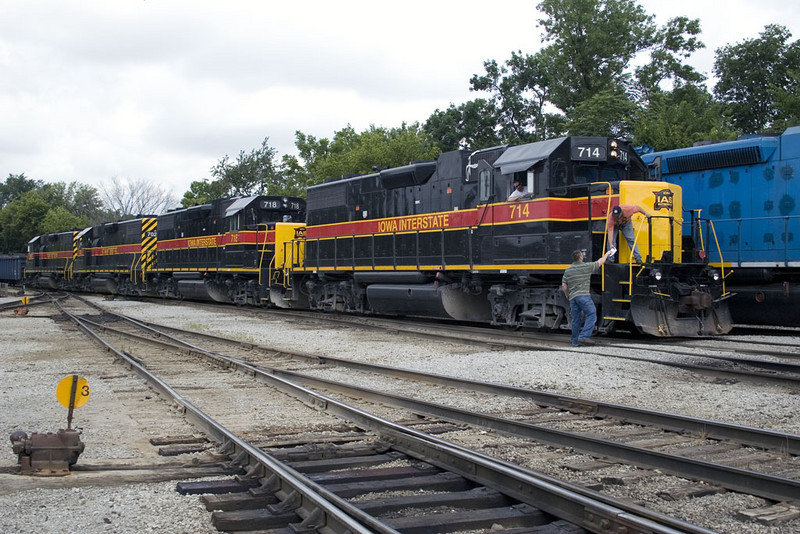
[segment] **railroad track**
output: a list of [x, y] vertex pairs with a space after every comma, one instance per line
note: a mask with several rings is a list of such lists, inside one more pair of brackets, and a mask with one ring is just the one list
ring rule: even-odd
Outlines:
[[[654, 413], [586, 400], [500, 386], [355, 363], [321, 356], [280, 354], [273, 349], [257, 347], [249, 343], [235, 342], [244, 352], [246, 358], [234, 358], [238, 365], [267, 367], [270, 375], [342, 396], [402, 407], [412, 414], [423, 414], [426, 420], [417, 424], [441, 425], [441, 421], [486, 428], [556, 447], [568, 447], [587, 452], [602, 460], [590, 459], [573, 463], [572, 468], [587, 473], [598, 472], [618, 463], [627, 467], [632, 462], [641, 468], [668, 471], [689, 478], [704, 479], [714, 485], [676, 484], [666, 491], [676, 497], [709, 493], [723, 487], [753, 494], [777, 501], [787, 500], [798, 494], [796, 459], [798, 447], [797, 436]], [[413, 388], [422, 381], [465, 394], [464, 390], [485, 392], [489, 397], [500, 395], [525, 400], [512, 418], [466, 411], [386, 393], [391, 390]], [[363, 374], [388, 376], [389, 380], [376, 390], [353, 385], [357, 380], [352, 373], [356, 369]], [[318, 377], [320, 365], [325, 369], [335, 366], [346, 371], [347, 384]], [[298, 358], [308, 363], [309, 372], [286, 371], [277, 367], [275, 361], [280, 360], [285, 368], [288, 357], [294, 358], [292, 365], [296, 369]], [[231, 351], [230, 340], [214, 339], [208, 356], [216, 360], [222, 350]], [[167, 345], [173, 348], [182, 345], [191, 353], [199, 354], [198, 344], [171, 340]], [[628, 480], [653, 475], [651, 470], [627, 475]], [[772, 467], [772, 473], [750, 469], [766, 463]], [[411, 381], [411, 386], [397, 384], [398, 376]], [[617, 444], [597, 436], [616, 435]], [[614, 473], [600, 476], [601, 480], [614, 481]], [[256, 352], [267, 353], [266, 358], [254, 358]], [[203, 345], [211, 343], [211, 339], [205, 335]], [[164, 339], [167, 328], [157, 335]], [[697, 455], [694, 459], [684, 457], [690, 453]], [[456, 435], [464, 429], [449, 430]], [[720, 460], [707, 460], [715, 456]]]
[[[647, 362], [723, 376], [731, 379], [765, 381], [796, 385], [800, 382], [800, 346], [786, 342], [740, 339], [725, 337], [702, 339], [647, 339], [595, 338], [592, 346], [572, 348], [567, 335], [512, 331], [500, 332], [496, 329], [439, 322], [356, 317], [280, 310], [273, 313], [278, 317], [287, 317], [303, 321], [321, 321], [335, 325], [380, 330], [487, 347], [493, 350], [565, 350]], [[638, 352], [635, 356], [629, 354], [631, 350]], [[625, 349], [623, 354], [616, 349]], [[748, 357], [757, 354], [758, 358]]]
[[[167, 395], [244, 469], [244, 475], [229, 481], [204, 484], [203, 493], [224, 485], [223, 491], [248, 495], [208, 499], [211, 508], [224, 508], [213, 513], [214, 524], [223, 530], [284, 528], [291, 523], [313, 532], [447, 532], [465, 528], [487, 530], [501, 524], [511, 532], [529, 532], [532, 527], [546, 525], [553, 529], [642, 532], [709, 532], [696, 526], [568, 484], [552, 480], [524, 468], [476, 452], [406, 426], [382, 418], [259, 369], [241, 361], [191, 347], [189, 353], [206, 357], [212, 365], [191, 367], [187, 374], [185, 354], [175, 353], [173, 339], [163, 349], [139, 346], [142, 341], [107, 329], [100, 334], [88, 319], [71, 314], [72, 320], [99, 341], [108, 336], [124, 338], [128, 350], [110, 349], [163, 395]], [[284, 456], [293, 460], [288, 465], [246, 440], [197, 406], [208, 403], [217, 413], [229, 411], [231, 406], [215, 406], [212, 400], [238, 393], [237, 403], [255, 396], [251, 377], [303, 400], [315, 408], [349, 421], [354, 427], [343, 430], [348, 437], [357, 439], [357, 446], [329, 448], [326, 458], [318, 439], [302, 440], [303, 451], [284, 451]], [[423, 495], [351, 501], [355, 498], [390, 488], [423, 491]], [[238, 408], [235, 414], [226, 414], [236, 426], [243, 424]], [[347, 438], [326, 433], [328, 442], [347, 442]], [[197, 486], [181, 485], [181, 491], [198, 492]], [[415, 513], [397, 515], [400, 510], [414, 509]], [[166, 383], [170, 380], [183, 383], [179, 388]], [[231, 375], [231, 367], [243, 372]], [[459, 513], [440, 513], [457, 508]]]

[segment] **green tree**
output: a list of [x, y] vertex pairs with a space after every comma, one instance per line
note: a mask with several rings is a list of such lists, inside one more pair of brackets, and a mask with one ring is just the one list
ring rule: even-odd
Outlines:
[[24, 252], [28, 241], [33, 237], [41, 233], [40, 228], [41, 222], [50, 210], [51, 206], [38, 190], [32, 190], [24, 193], [18, 198], [9, 202], [0, 212], [0, 231], [4, 252]]
[[77, 182], [57, 182], [43, 184], [37, 188], [38, 192], [52, 208], [61, 207], [76, 216], [84, 218], [92, 223], [99, 222], [108, 216], [108, 212], [104, 210], [104, 206], [97, 189], [91, 186]]
[[423, 125], [423, 129], [442, 152], [463, 148], [480, 149], [498, 145], [504, 142], [496, 130], [499, 120], [497, 108], [490, 102], [484, 99], [476, 99], [456, 106], [452, 104], [444, 111], [436, 109]]
[[296, 131], [296, 145], [300, 156], [285, 156], [283, 166], [287, 181], [297, 184], [310, 185], [321, 183], [325, 178], [338, 177], [345, 175], [371, 173], [377, 169], [407, 165], [410, 161], [432, 159], [438, 155], [439, 150], [436, 144], [417, 122], [409, 125], [405, 123], [397, 128], [372, 127], [359, 134], [350, 125], [335, 133], [332, 140], [325, 138], [319, 139]]
[[228, 196], [229, 189], [229, 185], [221, 180], [212, 181], [208, 178], [198, 181], [193, 181], [190, 185], [189, 191], [185, 192], [181, 202], [182, 206], [188, 207], [205, 203], [217, 198], [222, 198]]
[[211, 173], [213, 178], [228, 184], [228, 192], [230, 196], [244, 196], [258, 194], [280, 194], [277, 177], [279, 172], [276, 158], [277, 150], [267, 144], [270, 138], [266, 137], [260, 147], [252, 150], [248, 153], [242, 150], [233, 163], [226, 154], [212, 169]]
[[631, 138], [634, 127], [634, 120], [637, 110], [636, 104], [630, 100], [621, 88], [614, 88], [596, 94], [580, 103], [567, 114], [568, 118], [567, 126], [570, 134], [577, 135], [625, 138]]
[[37, 233], [45, 233], [60, 232], [75, 229], [82, 229], [91, 225], [88, 217], [73, 214], [66, 207], [59, 206], [48, 210], [46, 214], [41, 221]]
[[635, 69], [638, 88], [646, 99], [652, 93], [661, 93], [664, 82], [672, 81], [672, 88], [681, 87], [685, 85], [698, 85], [705, 81], [705, 77], [689, 65], [684, 63], [691, 54], [705, 46], [697, 37], [701, 32], [699, 19], [691, 20], [685, 17], [677, 17], [668, 21], [664, 27], [655, 30], [651, 45], [650, 62]]
[[631, 61], [638, 53], [653, 46], [656, 29], [652, 15], [648, 15], [635, 0], [543, 0], [537, 7], [546, 17], [538, 21], [544, 30], [543, 42], [550, 44], [539, 53], [549, 87], [548, 100], [559, 109], [568, 112], [580, 103], [603, 91], [615, 90], [622, 85], [623, 76]]
[[0, 183], [0, 208], [6, 206], [10, 201], [18, 199], [26, 192], [39, 188], [45, 183], [27, 178], [23, 173], [16, 175], [10, 173], [4, 183]]
[[777, 114], [773, 125], [773, 131], [780, 132], [791, 126], [795, 126], [800, 125], [800, 92], [796, 89], [800, 84], [800, 71], [788, 73], [792, 79], [791, 88], [773, 88], [773, 97]]
[[660, 151], [690, 146], [699, 141], [708, 140], [724, 140], [735, 139], [736, 135], [726, 124], [722, 116], [722, 106], [713, 100], [712, 95], [702, 87], [689, 84], [676, 88], [672, 91], [652, 93], [645, 106], [638, 111], [633, 126], [633, 137], [636, 143], [649, 145]]
[[511, 143], [519, 143], [537, 141], [560, 135], [563, 131], [563, 117], [551, 112], [545, 112], [545, 107], [551, 100], [551, 80], [546, 70], [545, 60], [543, 54], [524, 55], [520, 52], [513, 52], [511, 58], [501, 67], [493, 59], [484, 63], [486, 74], [482, 76], [474, 75], [470, 81], [472, 90], [490, 92], [496, 110], [498, 135], [502, 142]]
[[[696, 37], [700, 30], [699, 21], [680, 17], [671, 20], [661, 29], [635, 0], [543, 0], [537, 7], [544, 16], [539, 22], [543, 30], [542, 41], [548, 45], [533, 56], [516, 52], [502, 67], [494, 60], [483, 63], [487, 74], [471, 78], [472, 90], [489, 91], [499, 112], [502, 137], [509, 142], [540, 140], [563, 134], [591, 132], [598, 135], [627, 134], [631, 131], [634, 111], [647, 102], [650, 94], [660, 92], [663, 81], [672, 80], [674, 86], [700, 82], [704, 77], [683, 62], [691, 53], [704, 45]], [[637, 55], [650, 52], [650, 63], [635, 69], [631, 63]]]
[[756, 133], [770, 129], [776, 121], [780, 119], [780, 110], [776, 103], [776, 96], [796, 94], [798, 90], [798, 78], [790, 74], [800, 72], [800, 42], [787, 43], [792, 35], [785, 27], [778, 25], [767, 25], [759, 38], [746, 40], [740, 43], [726, 46], [717, 50], [714, 68], [718, 81], [714, 88], [714, 94], [717, 100], [725, 105], [725, 112], [732, 125], [742, 133]]
[[242, 150], [233, 162], [227, 154], [211, 169], [211, 178], [193, 182], [190, 186], [190, 190], [184, 194], [182, 205], [189, 206], [216, 198], [255, 195], [295, 195], [295, 191], [287, 181], [277, 160], [277, 151], [269, 145], [269, 138], [265, 137], [260, 147], [252, 150], [248, 153]]

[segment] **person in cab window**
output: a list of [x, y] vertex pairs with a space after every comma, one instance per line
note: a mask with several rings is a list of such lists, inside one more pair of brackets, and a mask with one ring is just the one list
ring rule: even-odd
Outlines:
[[520, 181], [516, 180], [513, 183], [514, 189], [508, 198], [508, 201], [511, 202], [519, 201], [531, 198], [526, 188]]

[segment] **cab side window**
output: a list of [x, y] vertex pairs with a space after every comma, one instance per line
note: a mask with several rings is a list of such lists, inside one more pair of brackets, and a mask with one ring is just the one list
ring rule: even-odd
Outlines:
[[492, 181], [491, 177], [492, 173], [489, 169], [480, 169], [479, 174], [479, 202], [488, 202], [492, 195]]

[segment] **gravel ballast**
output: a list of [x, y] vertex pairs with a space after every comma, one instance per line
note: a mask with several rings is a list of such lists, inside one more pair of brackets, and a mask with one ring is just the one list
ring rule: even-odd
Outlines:
[[[107, 532], [213, 532], [208, 513], [195, 496], [180, 496], [175, 490], [175, 480], [95, 486], [89, 473], [77, 472], [58, 478], [26, 477], [16, 473], [17, 460], [6, 437], [15, 430], [53, 432], [66, 427], [66, 411], [55, 398], [55, 385], [65, 376], [76, 373], [87, 378], [93, 388], [89, 402], [75, 412], [74, 426], [82, 429], [86, 448], [78, 464], [102, 464], [111, 460], [127, 466], [166, 465], [176, 460], [159, 457], [148, 439], [155, 436], [192, 434], [195, 430], [185, 422], [180, 413], [166, 405], [137, 378], [81, 334], [52, 320], [53, 308], [32, 306], [27, 317], [7, 312], [0, 313], [2, 380], [0, 391], [0, 427], [7, 445], [0, 453], [0, 531], [5, 532], [80, 532], [88, 534]], [[736, 383], [661, 365], [614, 358], [611, 351], [654, 357], [652, 350], [631, 342], [628, 349], [592, 348], [592, 354], [573, 349], [546, 351], [498, 351], [348, 328], [327, 328], [229, 309], [205, 310], [185, 305], [98, 299], [99, 304], [141, 319], [309, 353], [315, 353], [524, 387], [800, 434], [800, 397], [788, 388], [771, 384]], [[698, 505], [698, 515], [713, 507], [714, 496], [662, 505], [664, 509]], [[752, 534], [789, 532], [780, 525], [753, 525]], [[763, 500], [742, 496], [742, 509], [759, 507]], [[783, 337], [788, 345], [800, 346], [800, 338]], [[719, 531], [726, 531], [726, 523], [720, 520]]]

